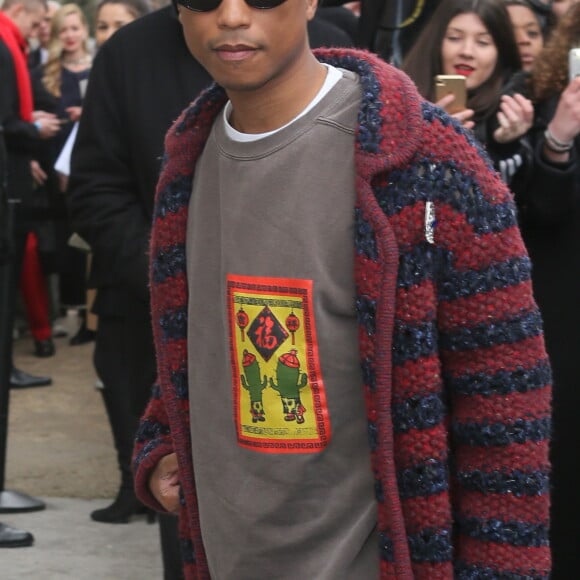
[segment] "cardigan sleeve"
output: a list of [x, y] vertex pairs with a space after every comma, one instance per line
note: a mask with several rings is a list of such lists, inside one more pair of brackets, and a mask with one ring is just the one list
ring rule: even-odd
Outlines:
[[533, 297], [530, 277], [531, 267], [517, 224], [515, 208], [511, 194], [480, 156], [467, 154], [464, 172], [455, 174], [447, 185], [453, 207], [442, 210], [437, 224], [438, 240], [443, 255], [438, 286], [439, 304], [437, 316], [442, 372], [450, 410], [449, 424], [452, 454], [450, 462], [455, 533], [454, 566], [457, 577], [522, 577], [547, 578], [550, 571], [549, 528], [549, 468], [548, 449], [551, 426], [551, 371], [544, 345], [541, 316]]
[[158, 462], [165, 456], [174, 452], [174, 448], [167, 415], [159, 386], [156, 384], [153, 389], [152, 396], [142, 417], [136, 436], [133, 457], [133, 465], [136, 494], [142, 502], [152, 508], [159, 511], [166, 511], [151, 493], [149, 487], [149, 479]]

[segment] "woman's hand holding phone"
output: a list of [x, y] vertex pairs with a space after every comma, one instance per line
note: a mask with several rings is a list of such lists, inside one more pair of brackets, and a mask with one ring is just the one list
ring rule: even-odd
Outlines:
[[[471, 130], [474, 126], [474, 122], [471, 120], [475, 112], [471, 109], [464, 109], [460, 111], [449, 115], [456, 119], [462, 124], [465, 129]], [[454, 94], [449, 93], [437, 101], [435, 104], [436, 105], [444, 109], [446, 109], [454, 102], [455, 98]]]

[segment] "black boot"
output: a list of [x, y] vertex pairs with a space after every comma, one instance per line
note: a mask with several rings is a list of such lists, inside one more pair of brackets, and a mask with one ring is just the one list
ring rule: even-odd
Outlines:
[[143, 505], [136, 497], [133, 487], [133, 480], [131, 464], [134, 436], [138, 424], [138, 420], [131, 411], [129, 402], [125, 394], [105, 386], [101, 391], [112, 432], [116, 450], [118, 464], [121, 474], [121, 484], [116, 498], [112, 504], [105, 508], [91, 512], [91, 518], [95, 521], [110, 523], [128, 523], [131, 517], [140, 514], [147, 514], [149, 523], [155, 520], [154, 513]]
[[155, 513], [142, 504], [136, 497], [133, 489], [120, 488], [116, 498], [112, 504], [102, 509], [96, 510], [91, 513], [91, 519], [98, 522], [119, 524], [124, 523], [129, 523], [131, 517], [138, 515], [146, 515], [149, 523], [155, 522]]

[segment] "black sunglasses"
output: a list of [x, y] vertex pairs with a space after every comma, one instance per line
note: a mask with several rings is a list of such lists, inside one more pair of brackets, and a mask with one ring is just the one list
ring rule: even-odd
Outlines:
[[[218, 8], [222, 0], [173, 0], [176, 6], [178, 4], [185, 8], [194, 12], [209, 12]], [[265, 10], [274, 8], [284, 3], [287, 0], [245, 0], [247, 5], [255, 9]]]

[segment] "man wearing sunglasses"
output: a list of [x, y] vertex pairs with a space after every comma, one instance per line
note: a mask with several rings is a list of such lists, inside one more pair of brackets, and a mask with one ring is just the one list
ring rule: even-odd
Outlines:
[[409, 78], [369, 53], [344, 49], [310, 52], [306, 30], [317, 0], [179, 0], [179, 14], [189, 50], [217, 82], [184, 112], [167, 135], [164, 167], [158, 184], [150, 249], [152, 311], [158, 370], [157, 384], [137, 434], [134, 461], [136, 492], [149, 507], [179, 514], [186, 577], [220, 580], [422, 578], [548, 578], [550, 564], [548, 532], [548, 438], [550, 426], [550, 373], [538, 311], [531, 294], [529, 262], [518, 230], [511, 196], [470, 134], [431, 104], [422, 102]]

